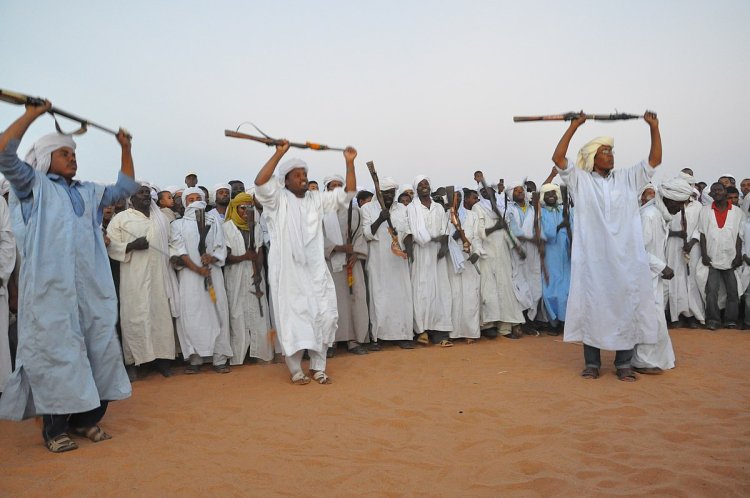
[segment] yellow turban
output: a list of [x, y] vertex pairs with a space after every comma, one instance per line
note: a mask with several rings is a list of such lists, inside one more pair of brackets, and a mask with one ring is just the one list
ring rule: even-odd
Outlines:
[[249, 205], [253, 203], [253, 196], [247, 193], [241, 192], [232, 199], [227, 209], [225, 216], [225, 222], [229, 222], [231, 220], [241, 230], [249, 231], [249, 226], [246, 220], [238, 210], [238, 207], [242, 205]]
[[592, 140], [583, 146], [580, 150], [577, 157], [576, 166], [588, 172], [593, 171], [594, 159], [596, 153], [600, 146], [605, 146], [614, 147], [614, 138], [605, 136], [603, 137], [599, 137]]

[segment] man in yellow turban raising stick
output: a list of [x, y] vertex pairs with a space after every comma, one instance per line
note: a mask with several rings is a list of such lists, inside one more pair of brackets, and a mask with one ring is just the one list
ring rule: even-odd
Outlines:
[[588, 379], [598, 379], [601, 365], [600, 349], [616, 350], [615, 365], [619, 380], [631, 382], [637, 379], [630, 365], [635, 344], [653, 344], [657, 342], [658, 310], [652, 293], [649, 259], [644, 247], [637, 199], [639, 190], [649, 182], [662, 158], [662, 147], [657, 116], [652, 112], [645, 112], [644, 119], [650, 128], [651, 144], [648, 160], [627, 169], [614, 170], [613, 139], [607, 136], [594, 139], [580, 150], [575, 167], [570, 167], [566, 154], [572, 137], [586, 119], [583, 111], [569, 126], [555, 149], [552, 159], [576, 202], [576, 222], [574, 226], [571, 266], [571, 285], [568, 302], [564, 342], [583, 342], [585, 365], [582, 376]]

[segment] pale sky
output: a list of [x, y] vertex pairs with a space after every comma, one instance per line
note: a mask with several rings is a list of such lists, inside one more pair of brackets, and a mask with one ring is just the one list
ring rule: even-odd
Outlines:
[[[698, 179], [709, 181], [728, 171], [740, 179], [750, 173], [743, 151], [750, 133], [750, 1], [451, 1], [141, 1], [114, 2], [82, 1], [0, 0], [1, 88], [48, 98], [58, 107], [113, 128], [123, 126], [132, 132], [136, 176], [163, 186], [182, 183], [187, 170], [197, 170], [202, 186], [239, 178], [249, 184], [273, 150], [262, 144], [223, 137], [223, 130], [251, 120], [272, 137], [357, 147], [358, 185], [372, 184], [364, 162], [373, 159], [381, 177], [394, 176], [399, 183], [410, 183], [417, 174], [428, 174], [434, 184], [471, 185], [474, 170], [481, 168], [489, 179], [530, 177], [540, 184], [553, 166], [550, 158], [567, 122], [512, 123], [513, 115], [555, 114], [582, 109], [590, 113], [658, 111], [665, 156], [658, 175], [671, 176], [685, 166], [694, 168]], [[568, 156], [573, 159], [580, 145], [599, 135], [614, 135], [617, 167], [627, 167], [648, 156], [649, 128], [640, 120], [611, 123], [588, 122], [574, 137]], [[119, 148], [114, 137], [93, 129], [77, 140], [80, 178], [113, 181], [119, 168]], [[320, 180], [327, 174], [345, 172], [342, 153], [291, 150], [287, 157], [300, 157], [310, 164], [310, 178]], [[31, 127], [20, 147], [22, 157], [37, 137], [55, 130], [52, 119], [45, 115]], [[0, 128], [4, 128], [22, 113], [22, 108], [0, 102]]]

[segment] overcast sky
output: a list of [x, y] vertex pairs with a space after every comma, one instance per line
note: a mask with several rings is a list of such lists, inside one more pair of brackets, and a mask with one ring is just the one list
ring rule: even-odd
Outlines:
[[[698, 179], [711, 180], [726, 172], [750, 177], [750, 165], [744, 152], [750, 133], [750, 1], [464, 1], [183, 1], [129, 0], [125, 2], [0, 0], [0, 87], [50, 99], [58, 107], [113, 128], [123, 126], [132, 131], [136, 176], [164, 186], [183, 183], [186, 170], [198, 171], [199, 183], [207, 186], [237, 178], [249, 184], [273, 150], [261, 144], [223, 137], [223, 130], [251, 120], [271, 136], [357, 148], [358, 184], [371, 184], [365, 162], [373, 159], [380, 174], [407, 184], [420, 172], [429, 175], [435, 184], [471, 184], [473, 171], [482, 168], [488, 178], [545, 178], [552, 167], [551, 154], [567, 123], [554, 122], [513, 124], [513, 115], [553, 114], [582, 109], [590, 113], [657, 111], [660, 117], [665, 156], [659, 175], [674, 175], [681, 167], [694, 167]], [[615, 135], [616, 165], [626, 167], [648, 156], [649, 128], [640, 120], [611, 123], [588, 122], [574, 138], [568, 155], [572, 158], [583, 143], [598, 135]], [[115, 180], [120, 151], [113, 137], [93, 129], [78, 139], [79, 176], [93, 180]], [[310, 166], [310, 179], [345, 170], [342, 153], [292, 150], [287, 156], [304, 158]], [[45, 115], [31, 127], [20, 148], [22, 155], [40, 135], [54, 131], [53, 119]], [[6, 127], [23, 109], [0, 102], [0, 128]]]

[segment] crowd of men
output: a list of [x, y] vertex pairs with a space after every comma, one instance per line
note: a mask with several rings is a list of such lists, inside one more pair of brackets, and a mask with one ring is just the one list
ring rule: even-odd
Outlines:
[[[76, 449], [70, 433], [98, 441], [110, 438], [98, 425], [109, 401], [127, 398], [131, 382], [152, 369], [168, 378], [177, 364], [192, 376], [207, 369], [230, 374], [232, 366], [285, 358], [293, 384], [332, 383], [325, 363], [341, 349], [360, 356], [381, 349], [385, 343], [409, 350], [427, 344], [450, 348], [457, 341], [565, 334], [565, 340], [584, 343], [584, 378], [597, 379], [601, 365], [599, 349], [616, 350], [616, 375], [623, 381], [634, 381], [637, 373], [659, 373], [674, 367], [675, 359], [666, 326], [750, 328], [747, 290], [750, 279], [750, 178], [742, 181], [738, 192], [733, 175], [725, 175], [711, 185], [696, 181], [690, 168], [656, 186], [649, 182], [661, 160], [661, 142], [655, 113], [645, 113], [652, 139], [648, 159], [631, 168], [614, 170], [613, 138], [601, 136], [582, 147], [574, 166], [565, 158], [570, 140], [586, 116], [573, 120], [554, 152], [555, 166], [538, 190], [534, 181], [490, 182], [477, 170], [471, 187], [437, 186], [422, 174], [406, 185], [384, 176], [373, 189], [356, 189], [355, 148], [345, 149], [346, 175], [308, 181], [308, 164], [296, 158], [281, 162], [290, 145], [283, 141], [249, 186], [237, 179], [208, 189], [199, 185], [197, 172], [187, 172], [184, 185], [161, 188], [135, 178], [128, 135], [121, 130], [122, 168], [117, 184], [108, 186], [77, 181], [74, 140], [57, 133], [40, 138], [23, 161], [15, 153], [25, 130], [45, 109], [32, 107], [0, 136], [0, 171], [6, 176], [0, 208], [0, 387], [0, 417], [15, 419], [43, 415], [43, 438], [52, 452]], [[309, 377], [301, 363], [309, 356]]]

